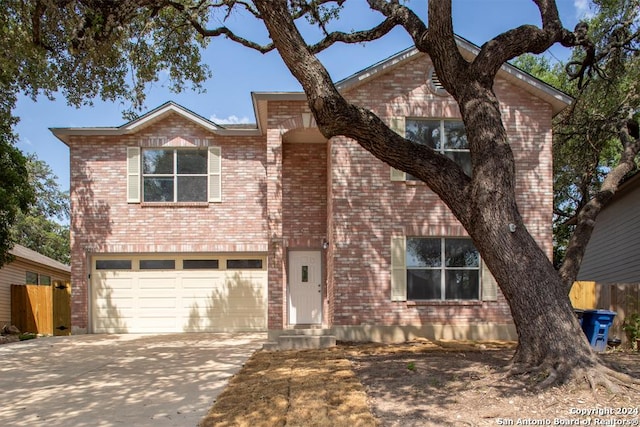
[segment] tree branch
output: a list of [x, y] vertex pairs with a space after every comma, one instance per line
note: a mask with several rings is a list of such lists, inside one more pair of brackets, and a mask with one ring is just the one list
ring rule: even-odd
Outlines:
[[[596, 54], [596, 45], [588, 38], [586, 33], [589, 28], [584, 24], [578, 24], [575, 32], [577, 35], [577, 45], [582, 46], [585, 50], [585, 56], [582, 61], [571, 61], [565, 66], [565, 70], [572, 80], [578, 79], [578, 88], [583, 88], [585, 76], [590, 77], [596, 72], [600, 77], [605, 78], [605, 74], [598, 64], [616, 50], [625, 49], [636, 53], [637, 49], [632, 48], [632, 44], [640, 39], [640, 28], [631, 34], [626, 31], [635, 23], [632, 21], [626, 21], [613, 32], [614, 36], [613, 40], [609, 41], [603, 50]], [[580, 31], [577, 27], [581, 27]]]
[[468, 200], [470, 179], [454, 161], [428, 147], [412, 143], [391, 130], [381, 119], [367, 109], [348, 103], [338, 91], [326, 70], [307, 45], [298, 31], [286, 6], [288, 0], [256, 0], [255, 3], [269, 32], [273, 42], [285, 63], [294, 76], [301, 84], [320, 130], [325, 137], [344, 136], [354, 139], [364, 148], [378, 158], [392, 166], [410, 173], [427, 182], [432, 190], [441, 196], [446, 204], [457, 203], [455, 212], [466, 212], [464, 220], [468, 223], [470, 214], [462, 201]]
[[337, 32], [328, 33], [324, 39], [313, 45], [309, 46], [310, 51], [315, 54], [321, 52], [337, 42], [347, 43], [348, 44], [359, 43], [376, 40], [388, 34], [398, 23], [392, 18], [387, 18], [379, 25], [369, 30], [360, 31], [351, 33]]
[[[211, 29], [205, 28], [197, 18], [197, 11], [204, 3], [193, 9], [188, 9], [181, 3], [170, 1], [168, 4], [183, 15], [184, 19], [190, 24], [195, 31], [205, 38], [210, 38], [224, 36], [231, 40], [244, 46], [253, 49], [262, 53], [266, 53], [272, 51], [274, 47], [273, 43], [262, 45], [237, 35], [227, 27], [223, 26]], [[250, 5], [242, 1], [230, 0], [218, 3], [204, 5], [208, 8], [219, 8], [224, 7], [228, 8], [225, 20], [237, 4], [241, 5], [256, 17], [259, 18], [259, 13], [253, 9]]]
[[422, 20], [410, 9], [396, 1], [390, 2], [382, 0], [367, 0], [371, 9], [379, 12], [389, 19], [390, 19], [402, 26], [409, 34], [419, 50], [424, 51], [420, 49], [419, 43], [423, 40], [428, 31], [426, 26]]
[[486, 42], [482, 47], [480, 52], [472, 64], [474, 71], [481, 74], [484, 81], [492, 81], [502, 65], [506, 62], [525, 53], [532, 53], [537, 54], [545, 51], [557, 41], [571, 46], [576, 36], [569, 31], [563, 28], [557, 9], [556, 2], [551, 0], [534, 0], [539, 10], [542, 21], [542, 29], [532, 25], [523, 25], [505, 32]]
[[468, 74], [468, 63], [462, 56], [457, 46], [453, 29], [451, 0], [428, 1], [428, 16], [429, 30], [416, 45], [420, 49], [428, 53], [434, 65], [437, 75], [447, 91], [460, 103], [459, 93], [470, 81]]

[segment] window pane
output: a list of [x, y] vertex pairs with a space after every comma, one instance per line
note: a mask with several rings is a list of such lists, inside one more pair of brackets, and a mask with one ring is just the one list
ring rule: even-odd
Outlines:
[[415, 270], [411, 269], [407, 271], [407, 297], [411, 300], [437, 300], [441, 299], [441, 270]]
[[441, 149], [441, 143], [440, 120], [406, 120], [406, 138], [416, 143], [429, 146], [434, 149]]
[[178, 201], [207, 201], [207, 177], [205, 176], [200, 177], [196, 176], [180, 176], [177, 178], [178, 186]]
[[227, 269], [262, 269], [262, 259], [238, 259], [236, 260], [227, 260]]
[[183, 269], [219, 269], [219, 260], [210, 259], [212, 260], [206, 259], [200, 260], [183, 260]]
[[173, 178], [154, 178], [144, 177], [144, 202], [173, 202], [174, 197]]
[[42, 285], [51, 285], [51, 276], [41, 275], [39, 277], [39, 284]]
[[171, 269], [175, 269], [175, 260], [140, 260], [140, 269], [148, 270]]
[[441, 239], [415, 238], [408, 238], [406, 245], [406, 263], [407, 267], [437, 267], [441, 266]]
[[132, 270], [132, 260], [96, 260], [96, 270]]
[[444, 154], [448, 157], [453, 160], [462, 167], [465, 174], [471, 177], [472, 176], [472, 172], [471, 157], [470, 152], [464, 151], [445, 151]]
[[38, 274], [36, 273], [27, 271], [26, 274], [25, 280], [25, 284], [32, 284], [37, 285], [38, 283]]
[[169, 150], [143, 150], [143, 174], [173, 174], [173, 151]]
[[464, 126], [463, 122], [453, 121], [444, 121], [445, 136], [445, 140], [444, 149], [469, 149], [467, 140]]
[[448, 267], [479, 267], [479, 254], [470, 239], [445, 239], [445, 265]]
[[207, 152], [203, 150], [183, 150], [181, 151], [177, 151], [177, 174], [207, 174]]
[[479, 270], [447, 270], [445, 275], [446, 285], [446, 299], [476, 300], [479, 299]]

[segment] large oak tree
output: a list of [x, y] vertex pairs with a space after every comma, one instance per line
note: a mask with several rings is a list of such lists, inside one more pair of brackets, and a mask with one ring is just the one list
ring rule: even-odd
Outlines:
[[[632, 380], [602, 366], [585, 339], [568, 299], [568, 287], [526, 228], [516, 202], [516, 168], [493, 85], [498, 70], [506, 62], [525, 53], [542, 53], [556, 43], [585, 50], [584, 58], [573, 72], [585, 79], [599, 60], [605, 60], [614, 47], [622, 49], [638, 39], [637, 22], [628, 22], [617, 43], [601, 54], [588, 36], [585, 25], [572, 30], [564, 28], [554, 0], [534, 0], [543, 25], [523, 25], [503, 33], [483, 44], [477, 57], [469, 62], [458, 50], [453, 32], [451, 0], [428, 1], [428, 23], [398, 0], [368, 0], [368, 6], [381, 15], [378, 26], [348, 33], [329, 30], [328, 22], [338, 18], [345, 0], [207, 0], [128, 0], [116, 2], [103, 0], [41, 0], [28, 3], [10, 1], [30, 34], [30, 42], [38, 48], [38, 59], [45, 58], [49, 72], [64, 76], [60, 86], [73, 104], [97, 93], [108, 99], [125, 95], [140, 100], [145, 83], [154, 80], [159, 70], [168, 69], [179, 90], [187, 80], [198, 86], [209, 73], [200, 63], [198, 48], [219, 35], [265, 53], [276, 49], [304, 91], [321, 133], [328, 138], [340, 135], [350, 137], [379, 159], [426, 182], [431, 189], [438, 194], [469, 233], [509, 303], [520, 341], [513, 360], [514, 372], [545, 372], [543, 385], [575, 378], [588, 378], [592, 384], [604, 383], [608, 386]], [[396, 27], [404, 28], [418, 50], [429, 55], [444, 87], [457, 100], [467, 133], [474, 172], [469, 178], [455, 162], [424, 145], [417, 145], [399, 136], [371, 111], [347, 101], [336, 89], [328, 73], [316, 54], [336, 43], [361, 43], [383, 37]], [[266, 27], [270, 40], [266, 43], [246, 39], [225, 25], [226, 18], [242, 11]], [[300, 26], [314, 24], [321, 30], [322, 38], [309, 44], [301, 34]], [[598, 209], [588, 211], [576, 221], [590, 224], [598, 213]], [[126, 75], [131, 69], [135, 78], [133, 86], [127, 85]], [[609, 194], [615, 192], [617, 181], [605, 190]]]

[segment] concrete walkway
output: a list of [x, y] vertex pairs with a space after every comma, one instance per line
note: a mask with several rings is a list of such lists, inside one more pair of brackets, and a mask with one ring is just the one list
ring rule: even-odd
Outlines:
[[0, 346], [0, 426], [72, 426], [76, 427], [139, 426], [196, 426], [205, 415], [229, 379], [266, 340], [266, 334], [234, 334], [189, 333], [160, 335], [85, 335], [43, 338]]

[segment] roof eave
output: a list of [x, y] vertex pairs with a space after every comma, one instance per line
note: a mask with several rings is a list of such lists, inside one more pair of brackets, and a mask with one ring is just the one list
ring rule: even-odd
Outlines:
[[217, 135], [226, 136], [245, 136], [260, 135], [259, 128], [251, 128], [241, 129], [235, 128], [231, 129], [227, 129], [212, 122], [172, 102], [167, 102], [142, 116], [119, 127], [87, 127], [73, 128], [69, 127], [61, 128], [49, 128], [50, 131], [60, 140], [68, 146], [72, 137], [81, 136], [118, 136], [134, 134], [144, 128], [160, 120], [167, 115], [175, 113], [194, 123], [208, 131]]
[[[498, 75], [508, 81], [522, 88], [528, 92], [548, 102], [552, 107], [554, 116], [569, 106], [573, 100], [570, 96], [510, 64], [506, 63], [502, 65]], [[417, 48], [411, 47], [352, 75], [336, 83], [336, 87], [341, 91], [346, 91], [354, 88], [373, 78], [381, 73], [386, 72], [415, 56], [422, 54]], [[464, 38], [456, 36], [456, 42], [459, 47], [464, 58], [470, 61], [480, 53], [480, 48]]]

